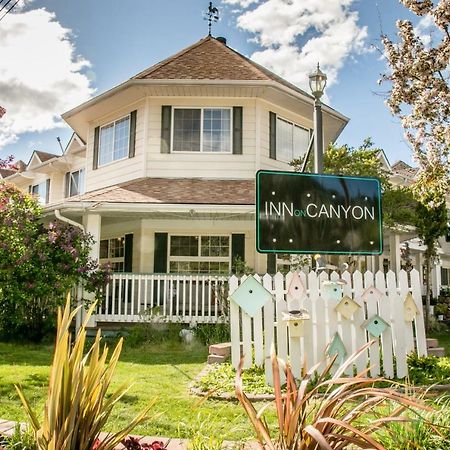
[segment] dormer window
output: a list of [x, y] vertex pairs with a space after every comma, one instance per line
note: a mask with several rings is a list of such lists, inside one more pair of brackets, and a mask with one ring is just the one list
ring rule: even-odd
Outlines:
[[29, 191], [32, 195], [37, 197], [40, 203], [44, 205], [48, 203], [49, 203], [49, 196], [50, 180], [46, 180], [46, 181], [40, 183], [29, 187]]
[[309, 130], [297, 124], [278, 116], [274, 113], [270, 111], [270, 157], [277, 160], [288, 163], [295, 159], [301, 158], [305, 156], [308, 149], [311, 134]]
[[123, 159], [128, 157], [130, 126], [130, 115], [127, 116], [106, 125], [100, 127], [98, 157], [98, 165], [101, 166], [117, 160]]
[[214, 153], [232, 153], [232, 108], [185, 108], [173, 107], [172, 148], [172, 152], [191, 152]]
[[126, 116], [104, 125], [95, 128], [94, 135], [93, 162], [93, 170], [113, 162], [127, 158], [131, 158], [135, 156], [135, 147], [136, 121], [137, 111], [135, 110]]

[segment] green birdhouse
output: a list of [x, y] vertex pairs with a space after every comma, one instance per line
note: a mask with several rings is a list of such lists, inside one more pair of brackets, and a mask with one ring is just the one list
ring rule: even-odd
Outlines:
[[233, 293], [229, 298], [239, 306], [251, 317], [254, 317], [269, 300], [272, 299], [272, 294], [256, 280], [253, 276], [249, 276]]
[[342, 297], [342, 288], [343, 284], [346, 284], [342, 281], [330, 281], [326, 280], [322, 282], [322, 295], [328, 299], [334, 300], [337, 301], [341, 299]]
[[335, 308], [335, 310], [339, 312], [343, 317], [349, 320], [360, 307], [360, 305], [355, 301], [348, 296], [344, 296], [342, 299]]
[[328, 347], [327, 351], [327, 355], [331, 357], [335, 355], [337, 355], [335, 362], [335, 364], [341, 365], [344, 361], [347, 355], [347, 352], [344, 344], [338, 332], [337, 334], [337, 331], [333, 337], [333, 338]]
[[413, 297], [411, 293], [408, 293], [405, 299], [404, 304], [404, 317], [406, 322], [412, 322], [416, 317], [419, 313], [419, 311], [417, 307]]
[[384, 331], [390, 326], [386, 321], [377, 314], [376, 314], [364, 322], [361, 326], [367, 330], [372, 336], [377, 337], [381, 336]]

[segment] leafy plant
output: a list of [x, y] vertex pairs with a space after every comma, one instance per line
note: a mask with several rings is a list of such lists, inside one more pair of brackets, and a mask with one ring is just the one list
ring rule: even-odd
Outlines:
[[[366, 378], [369, 368], [355, 376], [345, 377], [344, 373], [348, 367], [352, 365], [357, 357], [368, 349], [370, 342], [349, 357], [332, 376], [331, 371], [335, 358], [327, 365], [319, 377], [319, 383], [307, 393], [307, 388], [312, 376], [319, 366], [318, 364], [309, 370], [298, 385], [288, 364], [281, 364], [286, 377], [286, 393], [281, 390], [280, 363], [273, 351], [272, 362], [276, 410], [278, 419], [278, 435], [273, 437], [264, 417], [264, 409], [257, 411], [244, 392], [242, 385], [242, 361], [236, 377], [236, 395], [251, 421], [261, 448], [272, 450], [304, 450], [323, 449], [334, 450], [346, 448], [350, 445], [354, 448], [371, 448], [383, 450], [382, 446], [376, 439], [375, 432], [391, 422], [410, 419], [402, 414], [410, 407], [429, 410], [427, 406], [392, 389], [374, 387], [374, 383], [384, 381], [380, 378]], [[387, 406], [392, 402], [398, 406], [388, 415], [380, 417], [380, 408]], [[317, 399], [315, 395], [323, 390], [324, 394]], [[330, 380], [324, 379], [330, 375]], [[367, 420], [368, 415], [372, 420]]]
[[450, 358], [446, 357], [426, 356], [419, 357], [417, 354], [410, 354], [408, 357], [408, 369], [409, 379], [412, 384], [422, 385], [439, 384], [445, 384], [450, 382]]
[[21, 430], [20, 424], [17, 423], [11, 436], [0, 436], [0, 449], [29, 450], [36, 450], [36, 445], [33, 433], [30, 429]]
[[145, 409], [120, 431], [108, 434], [103, 440], [99, 441], [99, 434], [104, 427], [114, 407], [130, 388], [123, 386], [110, 396], [106, 397], [122, 348], [122, 339], [120, 339], [107, 364], [108, 350], [106, 346], [101, 350], [100, 329], [92, 346], [85, 356], [86, 325], [96, 306], [92, 305], [87, 313], [83, 324], [72, 343], [70, 327], [79, 309], [70, 310], [70, 299], [68, 295], [65, 310], [58, 309], [57, 336], [49, 383], [48, 397], [45, 405], [42, 423], [40, 423], [38, 417], [31, 407], [21, 388], [16, 386], [19, 395], [33, 430], [38, 450], [107, 450], [111, 450], [123, 440], [135, 426], [147, 419], [147, 414], [152, 404]]
[[442, 303], [440, 302], [439, 304], [438, 302], [434, 308], [434, 311], [436, 315], [446, 315], [448, 311], [448, 306], [446, 303]]
[[205, 345], [209, 345], [218, 343], [229, 342], [230, 340], [230, 326], [228, 322], [226, 323], [206, 324], [198, 324], [194, 329], [195, 335], [200, 342]]

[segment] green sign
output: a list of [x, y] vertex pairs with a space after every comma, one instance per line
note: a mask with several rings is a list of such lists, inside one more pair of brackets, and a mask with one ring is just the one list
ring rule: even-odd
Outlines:
[[257, 251], [263, 253], [344, 254], [372, 255], [381, 254], [383, 250], [382, 235], [381, 195], [379, 179], [371, 178], [259, 170], [256, 176], [256, 207]]

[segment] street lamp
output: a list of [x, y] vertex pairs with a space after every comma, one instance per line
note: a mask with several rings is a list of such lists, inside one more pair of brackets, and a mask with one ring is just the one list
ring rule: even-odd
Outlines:
[[314, 173], [323, 173], [323, 133], [322, 114], [320, 97], [322, 97], [327, 81], [327, 77], [320, 69], [319, 65], [318, 63], [316, 71], [309, 75], [309, 84], [312, 94], [315, 98], [314, 107]]

